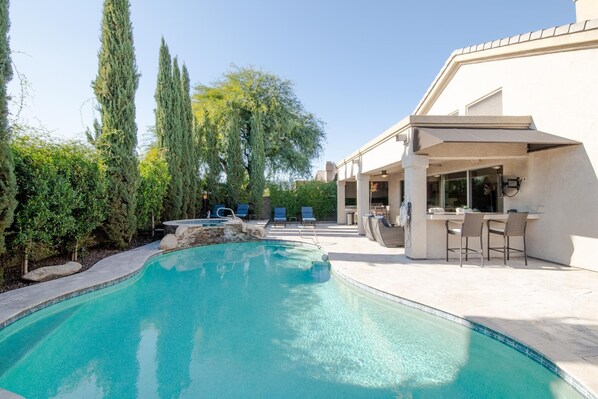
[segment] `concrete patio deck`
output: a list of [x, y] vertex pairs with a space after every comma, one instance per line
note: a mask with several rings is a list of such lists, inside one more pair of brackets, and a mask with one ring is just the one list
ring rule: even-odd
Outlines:
[[402, 298], [438, 309], [467, 320], [482, 324], [519, 341], [543, 354], [590, 391], [590, 396], [598, 397], [598, 273], [582, 269], [558, 265], [530, 258], [527, 267], [522, 259], [512, 259], [505, 268], [501, 258], [492, 259], [482, 268], [479, 263], [479, 257], [473, 256], [460, 269], [458, 261], [414, 261], [407, 258], [402, 248], [385, 248], [357, 234], [357, 227], [332, 224], [318, 224], [314, 234], [313, 228], [302, 228], [294, 223], [289, 223], [286, 228], [268, 226], [267, 238], [299, 241], [318, 244], [328, 253], [333, 268], [337, 273], [375, 289]]

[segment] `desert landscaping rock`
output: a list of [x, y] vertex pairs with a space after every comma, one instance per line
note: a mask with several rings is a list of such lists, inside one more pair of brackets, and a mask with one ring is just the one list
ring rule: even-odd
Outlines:
[[175, 232], [176, 239], [182, 237], [186, 233], [189, 228], [189, 226], [181, 225], [179, 226], [178, 226]]
[[30, 281], [40, 282], [49, 280], [54, 278], [66, 276], [76, 273], [81, 270], [82, 266], [79, 262], [67, 262], [66, 264], [60, 265], [42, 267], [38, 269], [32, 271], [22, 276], [22, 279]]
[[178, 245], [178, 241], [176, 236], [173, 234], [167, 234], [161, 241], [159, 247], [160, 250], [172, 250], [176, 249]]
[[183, 233], [178, 239], [177, 249], [188, 248], [198, 246], [223, 243], [236, 242], [257, 241], [265, 236], [265, 231], [260, 227], [254, 226], [250, 226], [239, 220], [230, 220], [219, 226], [188, 226]]
[[262, 239], [265, 237], [265, 229], [259, 226], [253, 226], [247, 225], [246, 230], [247, 234], [255, 238]]

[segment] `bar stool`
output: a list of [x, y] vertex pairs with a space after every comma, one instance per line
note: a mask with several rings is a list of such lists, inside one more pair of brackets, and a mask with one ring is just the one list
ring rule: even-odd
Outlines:
[[[488, 260], [490, 260], [490, 252], [491, 250], [503, 253], [503, 260], [505, 267], [507, 264], [507, 260], [510, 260], [510, 253], [515, 252], [524, 253], [525, 265], [527, 266], [526, 242], [525, 237], [528, 212], [512, 212], [508, 214], [506, 222], [495, 220], [488, 220]], [[503, 236], [503, 247], [490, 247], [490, 234], [495, 234]], [[523, 239], [523, 250], [512, 248], [510, 246], [510, 237], [514, 236], [521, 236]], [[493, 226], [491, 224], [500, 224], [503, 226]]]
[[[482, 236], [483, 222], [484, 214], [477, 212], [475, 213], [465, 213], [463, 222], [460, 222], [447, 220], [445, 224], [447, 233], [446, 238], [446, 258], [448, 263], [449, 251], [454, 252], [459, 251], [460, 266], [462, 267], [462, 256], [465, 252], [465, 259], [467, 262], [469, 253], [479, 253], [481, 257], [481, 266], [484, 267], [484, 262]], [[468, 248], [468, 238], [480, 238], [480, 251]], [[449, 235], [454, 235], [459, 236], [460, 244], [459, 248], [449, 248]], [[463, 251], [462, 238], [466, 239], [465, 251]], [[453, 224], [457, 226], [451, 228], [449, 224]]]

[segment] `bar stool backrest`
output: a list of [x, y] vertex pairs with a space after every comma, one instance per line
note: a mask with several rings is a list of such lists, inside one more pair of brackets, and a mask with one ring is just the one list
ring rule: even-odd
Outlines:
[[512, 212], [514, 213], [509, 213], [507, 219], [505, 227], [505, 235], [510, 236], [521, 236], [525, 235], [526, 226], [528, 214], [528, 212]]
[[481, 237], [484, 215], [483, 213], [475, 212], [470, 213], [465, 213], [464, 218], [462, 229], [462, 237]]

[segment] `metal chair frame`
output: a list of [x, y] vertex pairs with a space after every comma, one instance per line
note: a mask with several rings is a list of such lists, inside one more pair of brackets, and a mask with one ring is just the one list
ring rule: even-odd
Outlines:
[[[482, 235], [484, 213], [465, 213], [463, 222], [460, 222], [447, 220], [445, 224], [446, 228], [446, 260], [449, 261], [449, 252], [459, 252], [460, 267], [462, 267], [463, 260], [462, 258], [465, 253], [465, 259], [467, 262], [469, 253], [475, 253], [480, 255], [481, 259], [481, 266], [484, 267], [484, 261]], [[468, 239], [479, 237], [480, 241], [480, 250], [470, 249], [468, 246]], [[453, 247], [454, 248], [449, 247], [449, 235], [454, 235], [459, 237], [460, 244], [459, 248]], [[451, 223], [457, 225], [457, 228], [451, 228], [449, 227]], [[465, 238], [465, 248], [463, 248], [463, 238]]]
[[309, 226], [313, 227], [315, 228], [317, 221], [313, 213], [313, 208], [311, 207], [301, 207], [301, 222], [304, 227]]
[[[487, 224], [488, 260], [490, 260], [490, 250], [503, 253], [503, 262], [506, 267], [507, 264], [507, 260], [510, 260], [510, 253], [523, 253], [526, 267], [527, 266], [526, 235], [526, 231], [528, 212], [514, 212], [509, 214], [506, 221], [488, 220]], [[490, 247], [490, 234], [499, 235], [503, 237], [503, 247]], [[510, 237], [515, 237], [517, 236], [521, 236], [523, 240], [523, 249], [511, 248], [510, 243]], [[501, 224], [505, 227], [500, 228], [494, 227], [490, 224]]]
[[277, 225], [283, 225], [286, 229], [287, 221], [286, 212], [286, 208], [282, 207], [275, 207], [274, 210], [274, 215], [272, 223], [274, 226]]

